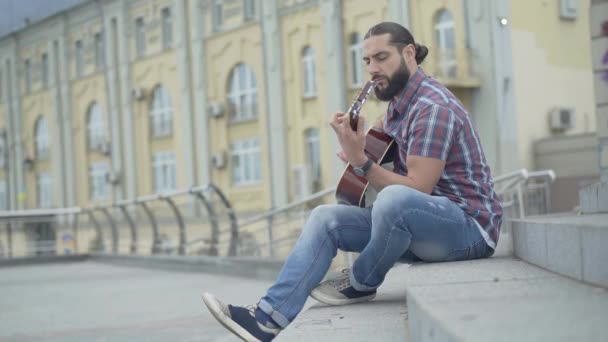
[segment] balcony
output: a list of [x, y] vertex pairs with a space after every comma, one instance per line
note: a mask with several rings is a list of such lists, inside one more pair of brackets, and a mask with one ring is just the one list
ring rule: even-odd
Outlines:
[[445, 85], [451, 87], [476, 88], [481, 85], [479, 74], [475, 67], [478, 62], [478, 57], [473, 49], [432, 49], [429, 54], [430, 60], [430, 65], [426, 65], [427, 73], [435, 78]]

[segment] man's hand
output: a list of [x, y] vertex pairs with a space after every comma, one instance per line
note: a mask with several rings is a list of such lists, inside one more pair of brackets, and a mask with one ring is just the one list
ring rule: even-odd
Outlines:
[[353, 131], [350, 124], [348, 115], [342, 112], [336, 112], [331, 120], [330, 125], [336, 133], [339, 142], [342, 148], [342, 156], [338, 155], [342, 160], [349, 163], [354, 166], [361, 166], [367, 161], [367, 157], [364, 151], [365, 145], [365, 135], [364, 128], [365, 120], [363, 116], [359, 115], [357, 125], [357, 131]]

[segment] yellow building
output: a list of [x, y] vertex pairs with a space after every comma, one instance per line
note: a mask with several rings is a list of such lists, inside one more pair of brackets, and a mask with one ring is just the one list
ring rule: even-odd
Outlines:
[[[447, 85], [471, 111], [495, 175], [523, 167], [534, 168], [532, 141], [552, 134], [545, 122], [551, 108], [571, 107], [577, 114], [571, 134], [595, 129], [589, 39], [588, 0], [577, 1], [572, 17], [559, 14], [568, 1], [480, 0], [266, 0], [90, 0], [0, 38], [0, 119], [6, 163], [0, 163], [0, 203], [6, 209], [79, 206], [86, 207], [213, 183], [224, 191], [239, 213], [257, 212], [279, 206], [335, 184], [344, 166], [334, 157], [339, 145], [327, 123], [334, 111], [343, 111], [368, 76], [361, 60], [361, 41], [367, 29], [380, 21], [395, 20], [410, 28], [417, 41], [429, 47], [430, 53], [421, 67]], [[369, 119], [382, 115], [387, 104], [373, 100], [363, 108]]]

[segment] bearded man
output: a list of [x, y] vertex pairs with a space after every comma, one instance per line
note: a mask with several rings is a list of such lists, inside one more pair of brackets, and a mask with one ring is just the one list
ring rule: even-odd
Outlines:
[[[341, 112], [334, 114], [330, 124], [337, 136], [342, 149], [337, 156], [360, 170], [379, 193], [372, 207], [366, 208], [336, 204], [319, 206], [313, 210], [294, 248], [288, 257], [276, 281], [256, 305], [246, 307], [226, 305], [209, 293], [203, 294], [203, 300], [216, 319], [233, 333], [247, 341], [270, 341], [291, 323], [302, 309], [309, 295], [321, 302], [330, 305], [343, 305], [372, 300], [392, 266], [397, 262], [440, 262], [486, 258], [493, 254], [497, 244], [502, 217], [502, 206], [493, 188], [493, 181], [476, 130], [463, 104], [444, 86], [429, 76], [419, 67], [429, 51], [425, 46], [417, 44], [409, 31], [397, 23], [383, 22], [372, 27], [365, 36], [363, 44], [363, 59], [375, 84], [375, 95], [380, 100], [388, 102], [386, 115], [374, 125], [393, 138], [398, 147], [392, 172], [376, 164], [364, 153], [365, 142], [364, 117], [360, 115], [356, 132], [351, 129], [348, 115]], [[339, 276], [321, 283], [338, 250], [360, 253], [354, 263]]]

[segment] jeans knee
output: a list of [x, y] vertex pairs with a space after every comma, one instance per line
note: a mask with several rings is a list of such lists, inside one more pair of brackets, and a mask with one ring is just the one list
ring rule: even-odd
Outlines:
[[379, 192], [375, 202], [374, 203], [374, 210], [382, 215], [387, 215], [391, 216], [397, 214], [402, 214], [405, 209], [414, 207], [416, 202], [419, 201], [420, 192], [414, 189], [401, 185], [391, 185], [386, 187]]
[[338, 222], [336, 212], [336, 205], [320, 205], [312, 210], [310, 216], [306, 225], [305, 226], [305, 230], [307, 233], [320, 234], [326, 234], [332, 228], [336, 226]]

